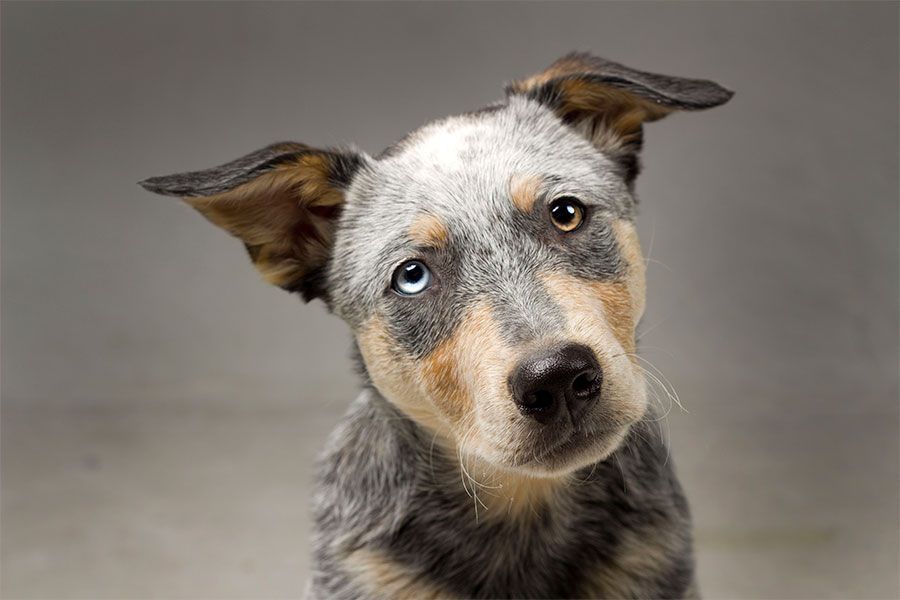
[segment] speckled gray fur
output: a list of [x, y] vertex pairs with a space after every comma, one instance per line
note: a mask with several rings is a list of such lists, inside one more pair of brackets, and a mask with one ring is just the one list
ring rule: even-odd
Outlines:
[[[601, 570], [609, 569], [609, 583], [602, 598], [682, 598], [690, 595], [694, 575], [689, 511], [656, 423], [649, 420], [637, 424], [615, 454], [602, 463], [578, 471], [564, 499], [550, 509], [542, 509], [524, 525], [514, 520], [477, 519], [474, 501], [461, 486], [457, 460], [431, 445], [431, 436], [414, 425], [371, 388], [362, 393], [330, 441], [320, 465], [315, 507], [313, 597], [346, 600], [368, 597], [342, 564], [342, 559], [357, 550], [370, 547], [405, 566], [421, 580], [436, 584], [450, 596], [476, 598], [577, 598]], [[660, 559], [631, 566], [626, 558], [629, 540], [642, 539], [642, 552]]]
[[[289, 287], [320, 298], [356, 332], [377, 319], [397, 347], [390, 350], [412, 361], [425, 360], [457, 331], [473, 305], [487, 306], [500, 331], [498, 344], [509, 350], [564, 335], [568, 316], [543, 276], [559, 273], [586, 282], [624, 282], [628, 272], [613, 224], [631, 221], [636, 213], [631, 181], [636, 174], [640, 131], [611, 151], [596, 141], [599, 114], [587, 132], [561, 116], [559, 81], [575, 77], [590, 83], [612, 87], [664, 106], [690, 110], [723, 104], [732, 94], [714, 83], [646, 73], [588, 55], [571, 55], [561, 60], [584, 66], [585, 72], [540, 80], [524, 91], [510, 85], [506, 99], [483, 110], [428, 123], [374, 158], [361, 152], [318, 151], [301, 144], [279, 143], [218, 168], [147, 180], [141, 184], [153, 192], [190, 197], [224, 194], [299, 155], [320, 152], [327, 155], [327, 181], [344, 195], [340, 213], [330, 221], [330, 252]], [[360, 356], [365, 387], [332, 437], [320, 462], [314, 501], [313, 572], [309, 592], [314, 599], [351, 599], [389, 595], [371, 587], [380, 575], [360, 572], [353, 556], [375, 556], [412, 597], [425, 592], [443, 597], [518, 598], [624, 597], [633, 598], [679, 598], [696, 596], [689, 510], [652, 411], [626, 426], [621, 441], [601, 458], [573, 468], [552, 501], [538, 502], [527, 516], [481, 518], [464, 484], [458, 455], [435, 441], [435, 434], [375, 387]], [[434, 273], [435, 284], [419, 297], [403, 297], [390, 291], [391, 275], [400, 263], [413, 258], [425, 261]], [[563, 195], [577, 197], [587, 208], [588, 219], [578, 231], [562, 240], [549, 221], [548, 203]], [[420, 246], [409, 233], [414, 222], [427, 214], [442, 224], [447, 234], [440, 247]], [[511, 201], [511, 184], [518, 177], [531, 177], [541, 182], [530, 211]], [[600, 416], [582, 435], [593, 435], [604, 422]]]

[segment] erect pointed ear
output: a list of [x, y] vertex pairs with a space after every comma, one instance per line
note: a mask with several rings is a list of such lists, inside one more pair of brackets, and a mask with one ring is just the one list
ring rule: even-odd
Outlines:
[[344, 202], [345, 191], [365, 159], [357, 153], [319, 150], [297, 143], [286, 142], [274, 144], [234, 161], [212, 169], [151, 178], [139, 183], [147, 190], [161, 194], [181, 197], [212, 222], [243, 241], [253, 262], [266, 280], [289, 291], [301, 293], [306, 300], [323, 295], [322, 283], [323, 269], [330, 253], [337, 220]]
[[643, 72], [585, 53], [572, 53], [558, 60], [544, 71], [526, 79], [510, 83], [506, 89], [507, 95], [524, 95], [549, 107], [565, 122], [575, 127], [597, 147], [621, 164], [626, 181], [631, 183], [639, 170], [638, 155], [642, 142], [642, 123], [659, 119], [676, 110], [695, 110], [709, 108], [723, 104], [733, 96], [732, 92], [711, 81], [676, 77]]

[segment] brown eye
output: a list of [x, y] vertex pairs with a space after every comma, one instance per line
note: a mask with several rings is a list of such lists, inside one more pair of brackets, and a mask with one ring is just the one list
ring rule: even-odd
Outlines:
[[560, 230], [564, 232], [571, 232], [578, 228], [584, 220], [585, 214], [585, 208], [583, 204], [575, 198], [570, 196], [563, 196], [553, 201], [550, 205], [550, 215], [554, 225]]

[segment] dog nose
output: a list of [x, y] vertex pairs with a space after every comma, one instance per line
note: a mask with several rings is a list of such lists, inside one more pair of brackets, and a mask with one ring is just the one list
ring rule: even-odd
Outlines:
[[602, 371], [592, 349], [580, 344], [567, 344], [548, 350], [544, 350], [523, 360], [515, 369], [509, 379], [509, 385], [514, 400], [521, 412], [543, 424], [550, 422], [565, 405], [573, 422], [582, 416], [591, 400], [598, 396], [602, 383]]

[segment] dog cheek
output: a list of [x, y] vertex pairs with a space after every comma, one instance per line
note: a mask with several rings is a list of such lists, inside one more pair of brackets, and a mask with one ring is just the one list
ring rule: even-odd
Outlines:
[[370, 379], [380, 393], [408, 416], [425, 426], [436, 431], [445, 431], [446, 427], [442, 418], [429, 406], [421, 385], [418, 365], [416, 361], [402, 351], [400, 347], [390, 335], [383, 321], [377, 317], [372, 317], [356, 331], [357, 343]]
[[477, 444], [476, 414], [480, 411], [474, 405], [474, 398], [481, 398], [484, 388], [484, 367], [491, 359], [482, 352], [489, 327], [485, 319], [487, 311], [473, 308], [451, 335], [423, 358], [415, 358], [405, 352], [400, 344], [392, 336], [385, 322], [379, 317], [371, 317], [356, 333], [357, 341], [370, 378], [381, 394], [421, 425], [446, 437], [457, 441], [465, 437]]
[[513, 406], [506, 387], [506, 375], [512, 362], [512, 352], [505, 346], [489, 306], [479, 302], [468, 311], [451, 337], [421, 361], [421, 380], [433, 404], [454, 426], [458, 441], [465, 444], [467, 450], [474, 450], [484, 454], [491, 454], [495, 448], [508, 446], [510, 434], [507, 426]]
[[634, 326], [638, 323], [643, 315], [645, 307], [646, 285], [646, 265], [635, 226], [631, 221], [621, 219], [613, 222], [613, 228], [618, 241], [620, 254], [626, 265], [627, 271], [625, 279], [625, 284], [631, 300], [631, 307], [632, 319]]
[[451, 422], [458, 425], [462, 423], [471, 410], [471, 396], [468, 391], [466, 383], [461, 376], [459, 366], [459, 354], [466, 352], [465, 344], [455, 336], [438, 346], [435, 350], [421, 361], [419, 376], [434, 404], [446, 417]]
[[[612, 222], [612, 228], [615, 234], [618, 252], [623, 268], [615, 280], [594, 280], [556, 273], [548, 273], [543, 276], [544, 283], [554, 299], [566, 312], [568, 320], [577, 323], [577, 327], [569, 325], [571, 330], [578, 332], [599, 328], [611, 332], [622, 350], [634, 360], [636, 326], [643, 314], [645, 303], [645, 265], [634, 224], [624, 218]], [[600, 348], [604, 351], [610, 348]]]
[[589, 285], [594, 296], [599, 300], [603, 308], [604, 320], [619, 344], [626, 353], [633, 354], [635, 350], [635, 312], [632, 294], [626, 282], [594, 282]]
[[606, 405], [612, 424], [619, 426], [629, 425], [641, 419], [646, 412], [647, 405], [646, 381], [640, 366], [633, 361], [620, 359], [609, 360], [603, 367], [608, 374], [604, 380], [603, 400]]

